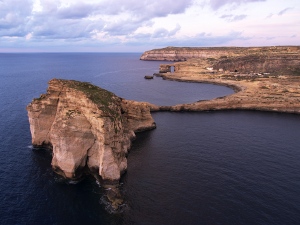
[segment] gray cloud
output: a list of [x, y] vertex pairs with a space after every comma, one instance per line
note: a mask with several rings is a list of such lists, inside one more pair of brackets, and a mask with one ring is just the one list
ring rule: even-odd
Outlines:
[[245, 19], [247, 16], [248, 15], [237, 15], [233, 17], [232, 20], [233, 21], [237, 21]]
[[167, 37], [169, 35], [169, 31], [167, 29], [163, 28], [158, 28], [160, 29], [157, 29], [153, 32], [152, 37], [155, 38], [160, 38]]
[[175, 28], [172, 30], [170, 30], [170, 31], [164, 28], [160, 28], [155, 30], [153, 34], [150, 36], [153, 38], [162, 38], [174, 36], [181, 28], [179, 24], [177, 24]]
[[142, 21], [143, 20], [132, 18], [128, 19], [125, 19], [117, 21], [111, 21], [113, 22], [106, 21], [106, 25], [103, 29], [103, 31], [109, 32], [112, 35], [127, 35], [133, 32], [138, 28], [141, 26], [146, 25], [151, 25], [151, 23]]
[[96, 29], [101, 29], [105, 26], [103, 22], [98, 20], [93, 22], [86, 20], [59, 20], [55, 18], [47, 18], [49, 19], [44, 18], [41, 22], [34, 24], [33, 27], [32, 32], [35, 38], [44, 39], [68, 39], [89, 38], [92, 31]]
[[265, 18], [267, 19], [273, 17], [273, 15], [275, 14], [271, 13]]
[[0, 4], [0, 35], [3, 36], [22, 36], [26, 34], [26, 25], [29, 20], [30, 20], [30, 16], [32, 9], [32, 1], [30, 0], [25, 0], [21, 1], [15, 0], [11, 0], [9, 1], [1, 1]]
[[290, 8], [286, 8], [280, 11], [278, 14], [280, 16], [284, 14], [288, 11], [294, 8], [288, 7]]
[[52, 2], [48, 0], [42, 0], [42, 4], [47, 6], [44, 8], [50, 9], [46, 13], [57, 14], [61, 18], [67, 18], [72, 19], [89, 17], [87, 16], [92, 15], [118, 15], [122, 13], [130, 13], [134, 18], [142, 20], [148, 20], [157, 17], [164, 17], [171, 14], [177, 14], [182, 13], [192, 4], [193, 0], [179, 0], [174, 2], [173, 0], [164, 0], [163, 2], [159, 0], [147, 0], [143, 1], [137, 0], [128, 0], [124, 1], [116, 0], [104, 0], [100, 2], [91, 4], [86, 3], [82, 2], [76, 3], [60, 8], [56, 7], [59, 5], [57, 1]]
[[178, 23], [175, 28], [173, 30], [169, 31], [169, 36], [173, 36], [174, 35], [179, 31], [180, 31], [181, 27]]
[[78, 19], [85, 18], [94, 13], [94, 12], [97, 8], [97, 5], [88, 4], [81, 2], [80, 3], [76, 3], [68, 7], [61, 8], [57, 10], [57, 13], [58, 17], [66, 19]]
[[267, 16], [266, 19], [268, 19], [274, 16], [275, 15], [282, 16], [283, 15], [288, 11], [294, 9], [291, 7], [287, 7], [289, 8], [286, 8], [282, 10], [276, 14], [272, 13]]
[[225, 14], [219, 17], [225, 19], [231, 18], [234, 16], [231, 14], [227, 15], [229, 14]]
[[217, 10], [222, 7], [226, 5], [238, 5], [247, 3], [256, 2], [263, 2], [267, 0], [210, 0], [209, 2], [209, 6], [210, 5], [212, 9]]
[[229, 22], [239, 21], [244, 19], [248, 16], [243, 14], [239, 15], [235, 15], [229, 14], [229, 15], [228, 14], [220, 16], [220, 18], [222, 18]]

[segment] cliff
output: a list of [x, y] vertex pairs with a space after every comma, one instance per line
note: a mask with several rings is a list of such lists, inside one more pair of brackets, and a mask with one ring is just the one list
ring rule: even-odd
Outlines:
[[227, 57], [242, 56], [254, 54], [266, 55], [286, 53], [291, 54], [300, 54], [300, 46], [273, 46], [271, 47], [168, 47], [160, 49], [155, 49], [148, 51], [144, 52], [140, 58], [142, 60], [165, 61], [185, 61], [190, 59], [201, 58], [214, 58]]
[[46, 94], [42, 94], [39, 98], [34, 99], [27, 107], [33, 146], [50, 148], [53, 152], [52, 165], [54, 171], [69, 179], [76, 179], [80, 178], [85, 170], [87, 170], [95, 175], [99, 176], [104, 180], [113, 182], [118, 180], [127, 167], [127, 161], [126, 156], [131, 145], [131, 141], [135, 138], [135, 132], [152, 129], [156, 127], [155, 123], [150, 113], [150, 108], [147, 103], [142, 103], [126, 100], [119, 97], [110, 92], [95, 86], [89, 83], [66, 80], [53, 79], [49, 82], [49, 86]]
[[259, 55], [255, 54], [243, 56], [223, 58], [215, 61], [212, 65], [213, 69], [219, 70], [243, 73], [270, 73], [275, 74], [296, 75], [300, 75], [300, 54], [288, 54], [280, 53], [282, 54]]

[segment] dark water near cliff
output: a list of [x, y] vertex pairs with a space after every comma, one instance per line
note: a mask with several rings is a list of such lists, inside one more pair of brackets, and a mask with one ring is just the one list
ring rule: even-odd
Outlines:
[[154, 118], [158, 126], [156, 130], [140, 133], [131, 150], [128, 159], [128, 171], [122, 179], [121, 189], [126, 203], [124, 212], [117, 214], [109, 214], [101, 200], [104, 192], [90, 176], [79, 184], [66, 184], [53, 173], [50, 166], [50, 156], [46, 151], [30, 149], [31, 140], [25, 107], [34, 98], [45, 92], [48, 80], [55, 77], [88, 81], [114, 92], [121, 97], [151, 102], [156, 104], [167, 105], [212, 98], [233, 93], [230, 89], [213, 85], [165, 81], [158, 78], [151, 80], [144, 80], [143, 76], [157, 71], [160, 62], [144, 62], [138, 60], [140, 54], [0, 54], [0, 224], [297, 224], [300, 220], [300, 117], [295, 115], [272, 113], [237, 111], [198, 113], [155, 113]]

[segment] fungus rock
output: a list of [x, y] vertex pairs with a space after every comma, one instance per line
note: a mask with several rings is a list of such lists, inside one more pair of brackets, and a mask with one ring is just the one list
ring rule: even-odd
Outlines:
[[68, 179], [74, 180], [80, 178], [84, 169], [87, 169], [106, 181], [118, 181], [120, 177], [127, 167], [127, 161], [126, 157], [132, 141], [135, 137], [135, 132], [138, 132], [155, 128], [156, 125], [150, 113], [150, 106], [146, 103], [126, 100], [119, 97], [110, 92], [88, 83], [69, 80], [54, 79], [49, 82], [49, 86], [46, 94], [42, 94], [39, 98], [34, 99], [27, 107], [33, 146], [38, 147], [48, 147], [53, 151], [52, 166], [54, 171]]

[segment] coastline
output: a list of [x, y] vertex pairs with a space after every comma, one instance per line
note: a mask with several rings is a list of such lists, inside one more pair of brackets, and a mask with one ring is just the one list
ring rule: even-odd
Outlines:
[[185, 82], [207, 83], [212, 84], [226, 86], [233, 89], [235, 93], [230, 95], [192, 103], [169, 106], [152, 106], [152, 111], [201, 111], [224, 110], [253, 110], [290, 113], [300, 114], [300, 46], [272, 46], [268, 47], [210, 47], [204, 48], [168, 47], [160, 49], [154, 49], [143, 53], [140, 59], [147, 60], [174, 61], [160, 65], [159, 73], [153, 74], [164, 79]]
[[283, 76], [271, 76], [267, 78], [258, 78], [250, 79], [247, 77], [239, 77], [239, 79], [234, 79], [226, 74], [211, 75], [202, 73], [202, 74], [190, 72], [175, 72], [171, 73], [167, 73], [159, 74], [163, 79], [172, 80], [183, 82], [209, 83], [212, 84], [226, 86], [231, 88], [236, 92], [230, 95], [216, 98], [209, 100], [204, 100], [192, 103], [184, 104], [180, 104], [172, 106], [160, 106], [150, 105], [152, 111], [205, 111], [228, 110], [249, 110], [264, 111], [300, 114], [300, 77], [287, 75]]

